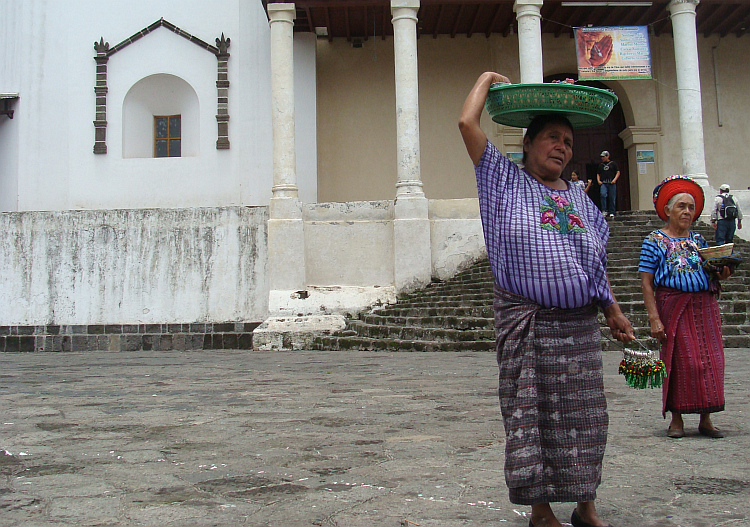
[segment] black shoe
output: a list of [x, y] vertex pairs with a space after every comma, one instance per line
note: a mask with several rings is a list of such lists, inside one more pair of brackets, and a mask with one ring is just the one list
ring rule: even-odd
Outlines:
[[[577, 509], [574, 509], [571, 518], [571, 523], [573, 527], [594, 527], [593, 525], [588, 523], [581, 519], [577, 512]], [[608, 527], [612, 527], [610, 524]]]

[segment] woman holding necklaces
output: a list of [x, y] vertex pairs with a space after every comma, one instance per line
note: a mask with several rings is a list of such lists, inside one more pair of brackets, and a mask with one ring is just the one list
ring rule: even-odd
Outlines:
[[528, 126], [523, 142], [523, 170], [500, 153], [480, 128], [480, 119], [491, 84], [509, 80], [498, 73], [486, 72], [479, 77], [464, 104], [458, 125], [468, 153], [475, 167], [484, 237], [495, 282], [494, 301], [497, 360], [499, 367], [499, 392], [506, 439], [505, 477], [512, 503], [531, 505], [530, 527], [560, 527], [549, 502], [577, 502], [570, 521], [574, 527], [608, 527], [597, 513], [594, 502], [600, 480], [608, 423], [603, 384], [600, 329], [596, 314], [601, 308], [614, 338], [626, 342], [634, 339], [633, 329], [612, 295], [606, 271], [609, 228], [600, 211], [581, 189], [560, 178], [572, 156], [573, 127], [564, 114], [555, 113], [536, 116]]

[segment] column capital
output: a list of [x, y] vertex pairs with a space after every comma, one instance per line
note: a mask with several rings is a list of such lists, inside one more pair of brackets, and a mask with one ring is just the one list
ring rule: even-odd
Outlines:
[[296, 13], [296, 8], [294, 3], [269, 3], [267, 6], [267, 11], [270, 23], [275, 22], [288, 22], [293, 24]]
[[543, 4], [543, 0], [516, 0], [514, 3], [513, 10], [517, 13], [517, 17], [524, 15], [540, 15], [540, 11]]
[[391, 0], [390, 2], [391, 10], [402, 8], [419, 9], [420, 5], [420, 0]]
[[662, 134], [661, 126], [647, 127], [628, 126], [621, 132], [617, 135], [622, 139], [626, 149], [638, 144], [656, 144]]
[[671, 0], [667, 6], [670, 13], [672, 17], [677, 14], [690, 13], [695, 14], [697, 5], [700, 3], [700, 0]]

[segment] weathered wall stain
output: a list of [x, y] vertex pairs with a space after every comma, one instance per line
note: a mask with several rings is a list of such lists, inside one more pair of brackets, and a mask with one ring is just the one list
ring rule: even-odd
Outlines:
[[219, 207], [215, 208], [111, 210], [0, 213], [0, 296], [7, 300], [0, 305], [0, 324], [91, 324], [245, 321], [263, 320], [267, 313], [268, 287], [266, 282], [267, 238], [267, 207]]

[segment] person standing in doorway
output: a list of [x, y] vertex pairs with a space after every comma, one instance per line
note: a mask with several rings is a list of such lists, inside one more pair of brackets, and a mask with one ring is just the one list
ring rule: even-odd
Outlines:
[[597, 181], [600, 186], [601, 208], [602, 212], [606, 217], [615, 218], [616, 202], [616, 183], [620, 176], [620, 172], [616, 163], [610, 160], [610, 152], [605, 150], [600, 153], [602, 161], [597, 170]]
[[742, 213], [739, 206], [730, 193], [729, 195], [730, 187], [728, 184], [723, 184], [719, 187], [720, 193], [715, 197], [714, 206], [710, 216], [711, 222], [711, 226], [715, 231], [715, 240], [717, 245], [722, 245], [726, 243], [732, 243], [735, 231], [742, 228]]

